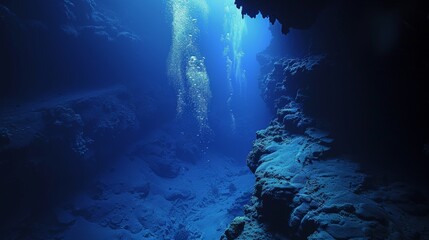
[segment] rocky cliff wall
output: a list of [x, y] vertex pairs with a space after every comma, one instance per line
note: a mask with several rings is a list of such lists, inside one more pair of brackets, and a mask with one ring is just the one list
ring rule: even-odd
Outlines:
[[275, 105], [276, 117], [266, 129], [257, 132], [253, 148], [247, 159], [247, 165], [255, 175], [256, 179], [253, 195], [250, 202], [245, 207], [245, 216], [235, 218], [221, 239], [425, 239], [429, 237], [427, 226], [429, 219], [429, 196], [423, 184], [419, 186], [402, 183], [391, 179], [381, 179], [379, 175], [372, 175], [365, 172], [356, 157], [345, 156], [339, 147], [334, 144], [337, 140], [328, 130], [330, 125], [320, 124], [314, 112], [305, 110], [311, 100], [311, 86], [332, 67], [326, 56], [317, 55], [298, 59], [281, 59], [274, 61], [272, 70], [262, 78], [263, 95], [268, 103]]
[[[236, 218], [225, 232], [224, 239], [428, 239], [428, 193], [425, 187], [429, 181], [423, 169], [427, 169], [428, 116], [429, 100], [427, 93], [428, 61], [424, 55], [428, 53], [428, 9], [418, 1], [400, 1], [393, 3], [384, 2], [354, 1], [345, 3], [332, 2], [323, 9], [304, 33], [287, 32], [291, 25], [282, 25], [288, 41], [276, 40], [272, 44], [284, 44], [303, 39], [312, 46], [301, 45], [302, 51], [294, 50], [302, 55], [283, 57], [275, 52], [275, 45], [259, 56], [263, 73], [260, 81], [261, 95], [277, 116], [267, 128], [257, 132], [253, 148], [246, 162], [256, 178], [252, 200], [245, 208], [245, 216]], [[273, 1], [237, 1], [237, 6], [244, 5], [243, 12], [254, 16], [258, 11], [272, 18], [302, 16], [308, 16], [306, 10]], [[276, 10], [269, 9], [278, 3]], [[294, 10], [295, 14], [289, 15]]]

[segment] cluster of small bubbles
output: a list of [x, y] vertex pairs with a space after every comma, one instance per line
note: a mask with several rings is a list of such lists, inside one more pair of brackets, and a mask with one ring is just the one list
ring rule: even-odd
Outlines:
[[179, 117], [185, 110], [190, 109], [199, 125], [200, 133], [209, 128], [208, 121], [208, 107], [211, 96], [209, 79], [206, 68], [205, 63], [198, 46], [198, 38], [199, 32], [198, 19], [206, 19], [208, 12], [208, 6], [205, 0], [171, 0], [170, 5], [172, 16], [172, 44], [168, 61], [168, 74], [173, 83], [176, 88], [177, 94], [177, 113]]

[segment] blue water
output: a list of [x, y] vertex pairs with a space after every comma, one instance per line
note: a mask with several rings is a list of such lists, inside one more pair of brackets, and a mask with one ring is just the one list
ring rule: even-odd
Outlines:
[[267, 127], [271, 115], [260, 96], [258, 85], [259, 66], [255, 56], [267, 47], [272, 39], [268, 21], [259, 17], [255, 19], [243, 18], [231, 0], [218, 1], [186, 0], [157, 1], [122, 0], [99, 0], [95, 1], [66, 1], [65, 5], [46, 5], [37, 1], [30, 3], [5, 1], [5, 6], [13, 13], [5, 26], [16, 34], [2, 36], [1, 41], [6, 46], [2, 60], [8, 59], [1, 69], [4, 74], [1, 93], [2, 105], [1, 124], [2, 191], [8, 195], [3, 201], [0, 233], [8, 239], [217, 239], [235, 216], [242, 215], [242, 207], [250, 197], [254, 180], [245, 163], [257, 130]]

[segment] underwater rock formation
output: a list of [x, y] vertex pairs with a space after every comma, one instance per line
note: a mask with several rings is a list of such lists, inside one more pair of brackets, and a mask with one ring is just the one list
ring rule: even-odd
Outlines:
[[245, 14], [253, 18], [260, 13], [261, 13], [263, 17], [268, 17], [271, 23], [277, 21], [282, 24], [282, 31], [284, 34], [288, 33], [290, 28], [303, 29], [311, 27], [319, 14], [330, 1], [331, 0], [307, 0], [303, 1], [287, 0], [273, 0], [269, 1], [255, 0], [236, 0], [235, 2], [238, 8], [242, 7], [242, 14]]
[[[17, 222], [35, 217], [84, 185], [88, 179], [107, 166], [138, 136], [173, 117], [167, 113], [169, 108], [174, 109], [173, 102], [164, 97], [171, 89], [166, 78], [152, 65], [156, 64], [145, 42], [130, 27], [125, 28], [118, 18], [118, 13], [111, 11], [108, 1], [80, 0], [26, 1], [0, 0], [0, 166], [0, 188], [3, 196], [1, 205], [0, 232], [11, 229]], [[151, 71], [156, 72], [157, 85], [146, 83], [152, 80]], [[156, 54], [161, 55], [159, 47]]]
[[[8, 107], [2, 106], [0, 117], [0, 125], [2, 140], [0, 147], [1, 181], [0, 187], [3, 193], [1, 210], [2, 214], [1, 223], [14, 224], [14, 219], [7, 219], [9, 215], [16, 216], [22, 214], [36, 214], [46, 206], [72, 191], [76, 186], [81, 184], [95, 171], [101, 170], [100, 163], [106, 164], [140, 133], [146, 126], [141, 126], [141, 122], [148, 122], [147, 118], [139, 116], [136, 112], [135, 101], [125, 88], [119, 87], [107, 89], [53, 98], [46, 101], [34, 102], [17, 106], [13, 105]], [[146, 106], [149, 113], [154, 106]], [[14, 208], [22, 212], [11, 212]], [[114, 148], [105, 146], [116, 146]]]
[[[259, 12], [273, 20], [277, 19], [282, 25], [283, 33], [287, 33], [292, 24], [283, 19], [293, 19], [299, 16], [311, 21], [303, 21], [301, 27], [308, 27], [314, 22], [314, 28], [304, 33], [287, 34], [292, 40], [308, 42], [311, 46], [304, 44], [292, 52], [303, 54], [294, 58], [273, 58], [280, 53], [266, 52], [258, 56], [262, 71], [260, 83], [261, 96], [277, 115], [266, 129], [257, 132], [253, 148], [248, 157], [247, 165], [257, 178], [251, 200], [245, 208], [245, 216], [232, 223], [221, 239], [429, 239], [429, 194], [427, 190], [427, 174], [420, 169], [427, 169], [427, 158], [423, 154], [428, 135], [428, 101], [427, 94], [428, 60], [422, 52], [428, 53], [428, 20], [429, 9], [417, 1], [403, 1], [392, 4], [385, 1], [335, 3], [315, 22], [315, 15], [307, 12], [320, 13], [321, 6], [309, 5], [294, 8], [295, 12], [291, 13], [279, 1], [236, 1], [237, 6], [243, 6], [243, 13], [253, 17]], [[280, 40], [271, 44], [286, 44]], [[387, 26], [391, 27], [392, 32], [386, 32]]]
[[[128, 53], [139, 52], [140, 38], [120, 25], [115, 16], [99, 6], [92, 0], [57, 0], [47, 3], [43, 1], [21, 1], [0, 1], [0, 49], [2, 53], [0, 57], [0, 69], [2, 73], [2, 80], [0, 84], [0, 93], [3, 98], [27, 98], [61, 90], [75, 89], [116, 84], [126, 77], [132, 78], [125, 71], [119, 79], [114, 77], [113, 70], [124, 67], [121, 63], [122, 57], [118, 55], [106, 58], [106, 49], [116, 49], [115, 51], [130, 49]], [[127, 66], [127, 71], [133, 71], [132, 66]], [[127, 58], [134, 58], [133, 54], [128, 54]], [[89, 71], [93, 74], [84, 74]]]
[[277, 112], [276, 117], [267, 129], [257, 132], [253, 148], [247, 160], [247, 164], [256, 177], [256, 182], [251, 200], [245, 207], [245, 216], [236, 218], [230, 225], [221, 239], [400, 239], [425, 239], [429, 237], [427, 226], [429, 219], [429, 202], [428, 193], [410, 185], [398, 183], [382, 184], [361, 170], [359, 164], [337, 152], [332, 152], [332, 145], [334, 141], [329, 132], [312, 119], [305, 110], [305, 103], [308, 98], [308, 82], [317, 81], [323, 68], [327, 68], [325, 57], [320, 55], [296, 59], [281, 59], [273, 61], [272, 70], [264, 75], [261, 80], [261, 91], [268, 104], [274, 105]]
[[116, 88], [106, 90], [97, 92], [88, 92], [87, 96], [78, 94], [56, 99], [52, 99], [46, 102], [35, 102], [17, 106], [12, 106], [4, 108], [1, 116], [1, 127], [8, 141], [0, 149], [2, 153], [9, 151], [21, 151], [22, 149], [45, 148], [51, 148], [56, 145], [56, 150], [68, 153], [82, 159], [88, 159], [97, 150], [101, 150], [99, 141], [104, 142], [111, 141], [125, 134], [129, 135], [134, 130], [138, 129], [140, 124], [131, 101], [122, 99], [122, 94], [127, 94], [125, 89]]

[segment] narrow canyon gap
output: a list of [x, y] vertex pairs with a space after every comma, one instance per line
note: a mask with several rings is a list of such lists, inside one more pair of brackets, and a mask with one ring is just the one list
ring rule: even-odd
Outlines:
[[429, 181], [427, 173], [429, 157], [429, 59], [429, 8], [420, 0], [387, 1], [293, 0], [50, 0], [0, 0], [0, 239], [60, 239], [65, 240], [130, 239], [228, 239], [300, 240], [305, 239], [429, 239]]

